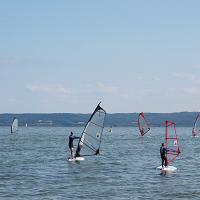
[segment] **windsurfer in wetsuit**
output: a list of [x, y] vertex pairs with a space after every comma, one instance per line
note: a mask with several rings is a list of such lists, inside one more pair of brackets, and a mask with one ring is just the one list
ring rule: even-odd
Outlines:
[[79, 139], [80, 137], [73, 136], [73, 132], [71, 132], [69, 138], [69, 144], [67, 145], [69, 145], [71, 157], [69, 158], [73, 159], [74, 157], [74, 151], [73, 140], [75, 139]]
[[166, 152], [166, 147], [165, 149], [164, 143], [162, 143], [160, 149], [160, 153], [162, 161], [162, 169], [164, 165], [165, 162], [165, 168], [167, 165]]

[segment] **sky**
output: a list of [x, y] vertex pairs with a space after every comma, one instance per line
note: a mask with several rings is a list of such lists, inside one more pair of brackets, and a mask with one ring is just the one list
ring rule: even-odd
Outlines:
[[199, 24], [200, 14], [199, 10], [200, 1], [196, 0], [171, 0], [167, 1], [153, 0], [149, 1], [145, 0], [103, 0], [99, 1], [89, 0], [79, 0], [75, 1], [65, 0], [29, 0], [8, 0], [0, 2], [0, 113], [91, 113], [100, 101], [103, 108], [109, 113], [153, 112], [154, 113], [192, 111], [200, 111], [200, 28]]

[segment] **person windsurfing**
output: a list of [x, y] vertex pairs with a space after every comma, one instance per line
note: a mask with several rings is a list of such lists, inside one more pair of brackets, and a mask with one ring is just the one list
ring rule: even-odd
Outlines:
[[192, 130], [192, 136], [196, 136], [196, 134], [194, 128]]
[[73, 136], [73, 132], [71, 131], [69, 138], [69, 144], [68, 145], [70, 149], [70, 158], [73, 159], [74, 157], [74, 149], [73, 140], [76, 139], [80, 139], [80, 137]]
[[166, 152], [166, 147], [165, 149], [164, 143], [162, 143], [160, 149], [160, 154], [162, 161], [162, 169], [165, 164], [165, 168], [167, 165]]

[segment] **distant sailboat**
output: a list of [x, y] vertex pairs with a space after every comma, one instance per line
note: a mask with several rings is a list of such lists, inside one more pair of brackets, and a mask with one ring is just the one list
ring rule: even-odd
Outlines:
[[194, 125], [192, 131], [192, 136], [194, 137], [198, 137], [200, 133], [200, 115], [198, 114], [195, 120]]
[[100, 102], [90, 117], [83, 131], [79, 140], [78, 145], [76, 149], [75, 158], [73, 159], [69, 159], [69, 161], [80, 160], [84, 160], [84, 157], [87, 156], [92, 156], [97, 155], [99, 154], [101, 141], [103, 131], [106, 112], [100, 105]]
[[142, 111], [140, 114], [139, 112], [138, 119], [138, 126], [140, 133], [142, 136], [147, 133], [150, 129], [150, 128], [147, 123], [145, 119], [144, 114]]
[[25, 126], [28, 127], [28, 126], [27, 122]]
[[112, 133], [112, 126], [108, 128], [108, 132]]
[[15, 116], [13, 119], [12, 125], [11, 123], [11, 133], [13, 133], [17, 132], [18, 128], [18, 120]]
[[161, 168], [163, 167], [161, 166], [157, 167], [157, 169], [159, 169], [163, 171], [173, 171], [177, 170], [177, 168], [169, 165], [170, 164], [178, 157], [180, 153], [178, 137], [176, 133], [175, 123], [170, 121], [166, 121], [165, 124], [165, 139], [166, 157], [166, 167]]

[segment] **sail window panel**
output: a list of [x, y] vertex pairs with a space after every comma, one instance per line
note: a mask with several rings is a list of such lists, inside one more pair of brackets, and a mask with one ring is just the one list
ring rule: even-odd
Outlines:
[[80, 154], [82, 155], [95, 154], [98, 149], [100, 145], [102, 132], [102, 126], [97, 126], [91, 122], [89, 122], [89, 123], [86, 130], [85, 130], [81, 139], [81, 141], [80, 145], [82, 146], [81, 149]]
[[91, 122], [98, 126], [102, 127], [104, 123], [105, 116], [105, 112], [102, 110], [98, 110], [93, 116], [91, 120]]

